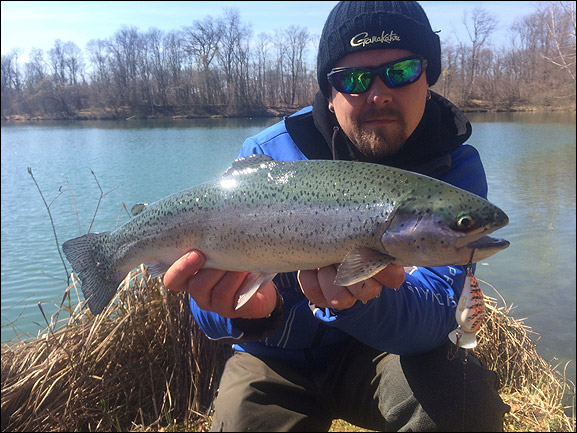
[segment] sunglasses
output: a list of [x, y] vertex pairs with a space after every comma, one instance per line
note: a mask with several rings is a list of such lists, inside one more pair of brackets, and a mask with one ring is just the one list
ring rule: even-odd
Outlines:
[[427, 60], [418, 56], [412, 56], [374, 67], [345, 67], [333, 68], [327, 76], [328, 81], [338, 92], [348, 94], [360, 94], [369, 90], [378, 75], [389, 88], [397, 88], [409, 85], [417, 81], [425, 70], [427, 66]]

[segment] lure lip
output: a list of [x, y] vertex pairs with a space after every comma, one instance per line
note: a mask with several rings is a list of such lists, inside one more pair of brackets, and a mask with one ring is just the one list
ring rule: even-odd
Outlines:
[[471, 349], [475, 348], [478, 344], [475, 332], [465, 332], [459, 327], [450, 333], [449, 332], [448, 336], [452, 343], [456, 345], [460, 348], [467, 349]]

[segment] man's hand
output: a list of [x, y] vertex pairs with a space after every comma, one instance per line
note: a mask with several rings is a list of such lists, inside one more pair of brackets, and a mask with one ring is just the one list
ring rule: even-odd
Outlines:
[[235, 308], [239, 293], [237, 293], [248, 273], [244, 272], [233, 272], [211, 269], [202, 269], [206, 259], [199, 251], [193, 250], [180, 258], [171, 266], [163, 278], [164, 286], [173, 291], [184, 291], [189, 293], [201, 309], [214, 312], [223, 317], [232, 318], [261, 318], [268, 317], [275, 307], [277, 299], [277, 292], [272, 282], [260, 288], [247, 303], [237, 310]]
[[370, 300], [379, 296], [383, 285], [392, 288], [399, 288], [404, 281], [405, 277], [405, 272], [402, 266], [394, 265], [390, 265], [371, 278], [347, 287], [337, 286], [333, 283], [337, 272], [337, 266], [333, 265], [316, 270], [302, 271], [298, 271], [298, 280], [305, 296], [313, 303], [322, 308], [328, 307], [340, 310], [350, 308], [359, 300], [365, 303]]

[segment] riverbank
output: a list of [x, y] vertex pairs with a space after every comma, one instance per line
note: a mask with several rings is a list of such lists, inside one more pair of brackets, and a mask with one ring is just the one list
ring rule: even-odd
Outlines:
[[[184, 294], [165, 291], [160, 278], [152, 279], [143, 265], [125, 279], [113, 303], [99, 316], [93, 317], [86, 309], [79, 293], [79, 284], [76, 280], [67, 288], [61, 310], [51, 318], [49, 328], [37, 338], [2, 344], [1, 392], [2, 406], [2, 431], [206, 431], [211, 421], [208, 412], [225, 361], [231, 353], [230, 347], [208, 340], [196, 326]], [[510, 308], [486, 296], [487, 318], [479, 334], [480, 346], [474, 350], [483, 363], [497, 372], [501, 382], [501, 396], [512, 408], [505, 418], [505, 431], [575, 431], [575, 387], [537, 353], [530, 327], [510, 316]], [[331, 431], [364, 431], [336, 420]], [[562, 401], [568, 397], [573, 407], [565, 407]]]
[[[283, 117], [288, 116], [300, 110], [303, 106], [257, 106], [253, 107], [243, 106], [196, 105], [194, 106], [151, 106], [123, 107], [115, 109], [87, 109], [63, 113], [40, 115], [16, 114], [2, 115], [2, 121], [15, 122], [41, 121], [52, 120], [132, 120], [155, 119], [185, 119], [208, 118], [234, 118]], [[507, 107], [498, 105], [490, 101], [478, 100], [472, 100], [468, 105], [459, 107], [464, 113], [495, 112], [557, 112], [576, 113], [576, 104], [563, 106], [543, 105], [539, 106], [523, 105], [515, 105]]]
[[278, 107], [274, 106], [268, 107], [261, 106], [255, 107], [248, 107], [204, 105], [196, 106], [131, 107], [124, 107], [116, 109], [104, 109], [82, 110], [72, 112], [42, 115], [15, 114], [2, 116], [2, 121], [17, 122], [55, 120], [133, 120], [156, 119], [186, 119], [209, 118], [238, 118], [283, 117], [294, 113], [303, 107], [291, 106]]

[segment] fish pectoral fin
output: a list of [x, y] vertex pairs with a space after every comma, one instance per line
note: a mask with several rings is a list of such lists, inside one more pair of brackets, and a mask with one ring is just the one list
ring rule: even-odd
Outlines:
[[236, 311], [241, 307], [257, 292], [259, 288], [271, 282], [277, 273], [251, 272], [245, 279], [239, 290], [239, 295], [235, 309]]
[[162, 275], [166, 273], [170, 265], [161, 262], [153, 261], [145, 264], [148, 266], [148, 272], [152, 278], [155, 278]]
[[350, 251], [339, 266], [334, 283], [339, 286], [348, 286], [371, 278], [395, 260], [394, 258], [388, 255], [369, 248], [359, 248]]

